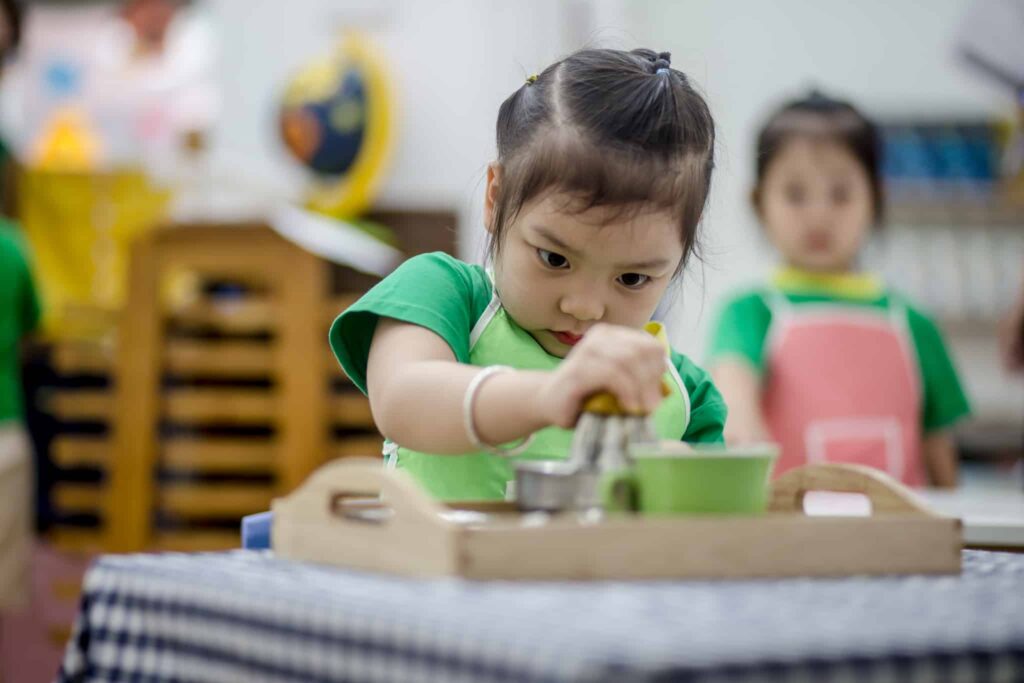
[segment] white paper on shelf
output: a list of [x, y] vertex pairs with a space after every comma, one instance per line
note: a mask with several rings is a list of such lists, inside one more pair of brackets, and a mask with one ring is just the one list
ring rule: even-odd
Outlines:
[[396, 268], [403, 260], [402, 252], [372, 237], [350, 223], [311, 212], [295, 205], [282, 204], [271, 210], [268, 222], [279, 234], [303, 248], [325, 259], [348, 266], [359, 271], [383, 277]]

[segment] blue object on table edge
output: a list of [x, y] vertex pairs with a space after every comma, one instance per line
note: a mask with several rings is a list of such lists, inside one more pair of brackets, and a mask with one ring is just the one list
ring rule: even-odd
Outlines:
[[273, 515], [271, 511], [244, 516], [241, 525], [242, 549], [259, 550], [271, 549], [271, 531]]

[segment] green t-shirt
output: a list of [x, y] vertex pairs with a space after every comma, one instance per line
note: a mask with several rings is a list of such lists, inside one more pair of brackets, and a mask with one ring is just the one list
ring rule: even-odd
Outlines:
[[[361, 391], [366, 392], [366, 369], [370, 345], [379, 317], [387, 317], [425, 327], [445, 340], [459, 362], [468, 363], [470, 356], [470, 333], [492, 298], [492, 283], [483, 268], [460, 261], [446, 254], [438, 252], [413, 257], [382, 281], [336, 319], [330, 331], [330, 344], [343, 369]], [[721, 443], [726, 411], [723, 399], [712, 383], [709, 375], [683, 355], [673, 351], [671, 357], [689, 395], [691, 406], [691, 418], [682, 440], [693, 443]]]
[[787, 301], [794, 306], [823, 303], [888, 310], [894, 305], [900, 305], [907, 311], [907, 321], [923, 382], [923, 394], [921, 423], [925, 432], [943, 429], [969, 413], [969, 405], [958, 376], [941, 334], [933, 321], [898, 294], [887, 290], [872, 279], [848, 277], [841, 286], [832, 286], [821, 278], [784, 272], [776, 277], [775, 285], [744, 292], [730, 299], [723, 308], [713, 331], [709, 351], [709, 366], [727, 356], [740, 357], [760, 373], [766, 369], [765, 346], [772, 320], [772, 312], [769, 303], [773, 289], [784, 295]]
[[37, 327], [40, 316], [40, 307], [30, 268], [26, 245], [19, 230], [13, 224], [0, 217], [0, 422], [21, 419], [23, 415], [20, 375], [20, 340]]

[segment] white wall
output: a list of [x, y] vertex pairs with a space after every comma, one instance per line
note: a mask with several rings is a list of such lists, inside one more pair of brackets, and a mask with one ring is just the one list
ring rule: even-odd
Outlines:
[[494, 127], [498, 106], [526, 77], [567, 51], [565, 23], [572, 20], [563, 3], [528, 0], [515, 2], [454, 0], [440, 2], [308, 0], [208, 0], [209, 14], [223, 38], [221, 66], [225, 88], [225, 116], [214, 141], [212, 164], [220, 175], [229, 172], [282, 193], [299, 193], [306, 178], [304, 173], [282, 149], [277, 137], [275, 101], [291, 74], [302, 64], [329, 49], [338, 32], [346, 25], [364, 26], [387, 55], [400, 110], [394, 166], [384, 185], [380, 202], [390, 206], [459, 208], [464, 256], [475, 256], [485, 166], [494, 154]]

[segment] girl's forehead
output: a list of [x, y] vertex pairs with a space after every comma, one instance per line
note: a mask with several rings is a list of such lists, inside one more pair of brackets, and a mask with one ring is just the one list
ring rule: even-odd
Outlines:
[[841, 142], [831, 137], [823, 136], [807, 136], [801, 135], [787, 140], [771, 163], [767, 170], [770, 175], [772, 171], [797, 172], [823, 172], [846, 173], [860, 169], [861, 165], [853, 151]]
[[563, 192], [551, 191], [525, 202], [518, 216], [530, 222], [545, 221], [553, 224], [575, 226], [586, 226], [602, 231], [606, 228], [642, 229], [660, 226], [670, 226], [677, 229], [678, 223], [676, 215], [672, 210], [651, 205], [637, 204], [612, 205], [608, 204], [591, 204], [584, 198]]

